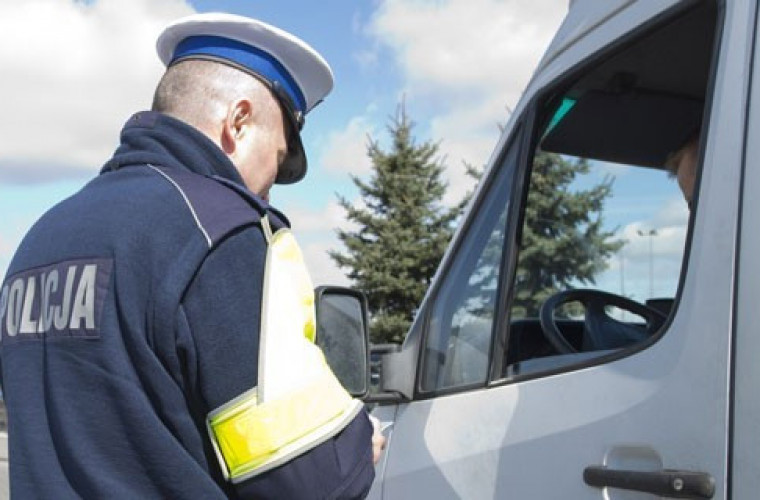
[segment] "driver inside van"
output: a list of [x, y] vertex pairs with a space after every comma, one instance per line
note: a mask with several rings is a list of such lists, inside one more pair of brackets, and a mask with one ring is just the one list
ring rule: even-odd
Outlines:
[[690, 136], [688, 140], [677, 150], [669, 156], [665, 165], [667, 169], [672, 175], [676, 177], [677, 181], [690, 210], [692, 209], [692, 203], [696, 178], [699, 142], [699, 133], [697, 132]]

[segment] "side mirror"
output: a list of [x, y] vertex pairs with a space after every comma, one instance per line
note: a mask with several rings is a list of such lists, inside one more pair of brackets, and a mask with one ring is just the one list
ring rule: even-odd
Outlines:
[[345, 389], [355, 398], [364, 398], [369, 390], [369, 340], [367, 318], [367, 301], [363, 293], [348, 288], [329, 286], [322, 286], [315, 290], [316, 319], [317, 323], [316, 343], [322, 350], [328, 364]]

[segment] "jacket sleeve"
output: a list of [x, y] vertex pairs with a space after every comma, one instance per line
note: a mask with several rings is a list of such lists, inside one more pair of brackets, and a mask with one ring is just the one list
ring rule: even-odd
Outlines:
[[[266, 243], [258, 227], [251, 227], [234, 234], [215, 247], [202, 264], [184, 296], [180, 309], [182, 319], [177, 337], [178, 348], [184, 352], [186, 389], [199, 418], [257, 385], [259, 334]], [[371, 443], [372, 427], [365, 412], [361, 413], [339, 434], [282, 466], [245, 481], [235, 487], [240, 498], [361, 498], [365, 496], [374, 478]], [[212, 475], [220, 479], [219, 467], [214, 456], [208, 459]], [[206, 443], [207, 455], [211, 447]]]

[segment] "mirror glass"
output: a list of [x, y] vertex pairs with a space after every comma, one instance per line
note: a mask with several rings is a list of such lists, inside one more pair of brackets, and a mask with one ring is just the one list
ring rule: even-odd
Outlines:
[[354, 396], [360, 397], [366, 394], [368, 373], [367, 360], [367, 339], [365, 335], [364, 313], [361, 301], [359, 297], [338, 292], [331, 292], [325, 291], [318, 297], [317, 308], [317, 343], [323, 351], [329, 365], [346, 390]]

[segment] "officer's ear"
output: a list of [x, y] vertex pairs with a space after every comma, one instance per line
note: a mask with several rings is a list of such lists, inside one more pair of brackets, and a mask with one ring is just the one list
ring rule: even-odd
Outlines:
[[253, 125], [253, 105], [251, 101], [243, 98], [231, 102], [229, 106], [224, 120], [221, 137], [221, 144], [223, 151], [229, 155], [234, 154], [237, 149], [238, 143], [250, 132]]

